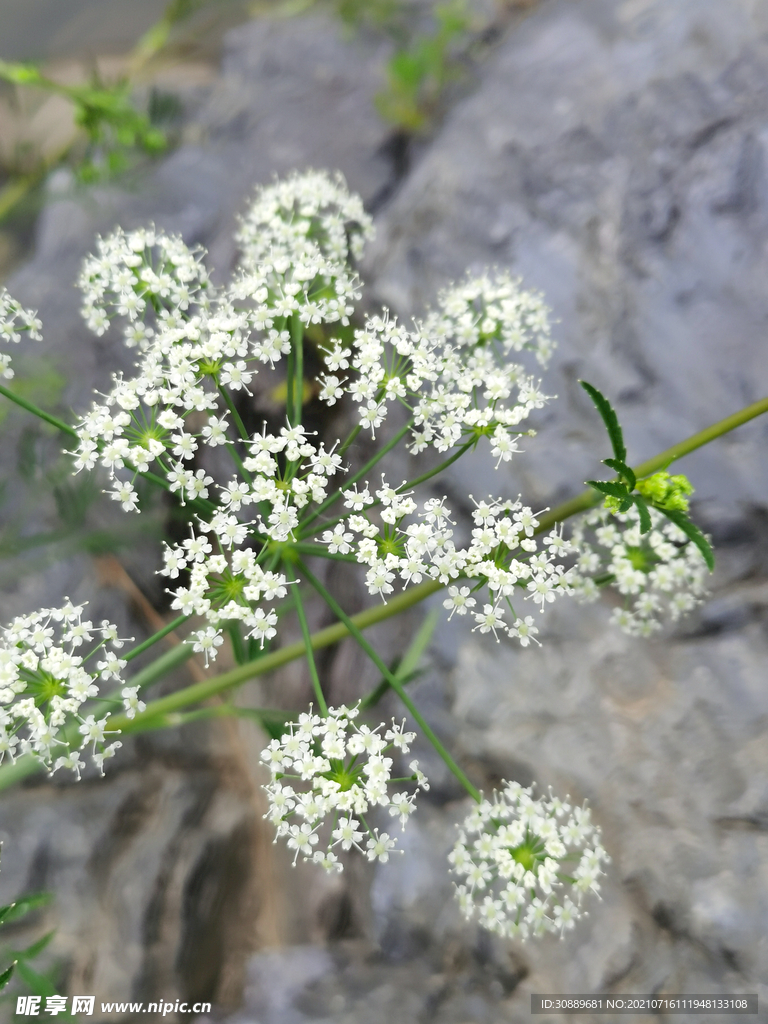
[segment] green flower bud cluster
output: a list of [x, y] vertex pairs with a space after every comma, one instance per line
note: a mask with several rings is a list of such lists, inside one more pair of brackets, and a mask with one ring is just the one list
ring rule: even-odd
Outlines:
[[645, 498], [658, 507], [686, 513], [689, 508], [688, 496], [693, 493], [694, 489], [687, 477], [682, 474], [671, 476], [667, 471], [661, 471], [645, 479], [637, 481], [636, 490]]

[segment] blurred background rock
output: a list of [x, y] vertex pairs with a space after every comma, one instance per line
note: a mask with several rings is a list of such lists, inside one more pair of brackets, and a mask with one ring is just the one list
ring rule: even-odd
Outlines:
[[[466, 30], [451, 41], [451, 70], [416, 111], [380, 102], [397, 37], [370, 16], [353, 32], [333, 4], [205, 5], [182, 28], [136, 86], [174, 97], [174, 147], [156, 162], [140, 161], [123, 177], [78, 187], [69, 169], [52, 170], [3, 224], [0, 255], [11, 294], [41, 313], [46, 341], [15, 361], [30, 396], [60, 410], [81, 410], [126, 357], [115, 338], [92, 339], [80, 321], [74, 280], [98, 232], [150, 222], [206, 247], [219, 278], [234, 264], [233, 227], [255, 184], [298, 167], [339, 168], [376, 216], [378, 236], [363, 269], [368, 306], [384, 302], [404, 318], [417, 313], [467, 268], [508, 267], [545, 293], [554, 311], [559, 350], [543, 385], [559, 397], [542, 412], [526, 454], [496, 472], [482, 455], [460, 464], [444, 485], [454, 509], [467, 512], [469, 494], [521, 494], [543, 508], [577, 492], [603, 453], [602, 427], [575, 381], [583, 375], [616, 403], [634, 462], [641, 460], [768, 392], [768, 6], [749, 0], [559, 0], [473, 4]], [[530, 992], [757, 992], [768, 998], [768, 424], [759, 419], [679, 463], [697, 487], [694, 515], [714, 537], [718, 559], [711, 600], [676, 629], [648, 641], [629, 639], [607, 625], [607, 607], [560, 605], [547, 617], [541, 650], [489, 643], [454, 619], [441, 625], [414, 697], [480, 788], [513, 778], [590, 800], [612, 859], [603, 899], [568, 938], [521, 947], [502, 943], [459, 921], [444, 860], [466, 802], [428, 749], [418, 750], [434, 782], [403, 838], [407, 855], [375, 868], [358, 863], [335, 879], [291, 864], [263, 824], [258, 732], [239, 723], [215, 722], [142, 737], [128, 744], [105, 780], [34, 779], [1, 797], [2, 897], [48, 888], [56, 899], [23, 934], [57, 929], [48, 956], [63, 992], [94, 992], [98, 1000], [207, 999], [217, 1007], [212, 1018], [248, 1024], [523, 1021], [530, 1017]], [[161, 504], [139, 524], [104, 505], [93, 482], [70, 478], [56, 438], [15, 412], [5, 412], [2, 450], [2, 618], [71, 596], [138, 636], [167, 611], [155, 574], [158, 538], [173, 511]], [[81, 82], [95, 61], [107, 79], [164, 7], [149, 0], [5, 0], [0, 9], [0, 58], [47, 60], [51, 72]], [[1, 153], [59, 153], [73, 127], [65, 104], [37, 97], [28, 109], [7, 92], [0, 122]], [[354, 649], [343, 643], [322, 664], [335, 700], [347, 700], [375, 680]], [[298, 664], [243, 691], [242, 700], [297, 706], [310, 691]], [[404, 647], [414, 624], [392, 622], [374, 638], [390, 656]], [[408, 31], [434, 34], [429, 2], [408, 4]], [[339, 578], [348, 606], [364, 601], [358, 579]]]

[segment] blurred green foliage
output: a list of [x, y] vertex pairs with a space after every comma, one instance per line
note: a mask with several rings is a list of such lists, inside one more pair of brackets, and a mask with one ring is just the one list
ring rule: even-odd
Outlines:
[[[5, 948], [0, 956], [0, 1000], [4, 1002], [16, 1000], [17, 994], [30, 994], [42, 998], [59, 993], [60, 968], [58, 964], [43, 972], [30, 963], [41, 955], [54, 937], [55, 931], [50, 931], [23, 949]], [[0, 907], [0, 929], [16, 923], [51, 903], [51, 894], [42, 892], [23, 896], [11, 904]], [[57, 1020], [70, 1021], [74, 1019], [67, 1011], [57, 1014]], [[14, 979], [18, 983], [13, 986], [14, 991], [5, 991]]]
[[459, 73], [458, 53], [461, 48], [456, 45], [466, 39], [473, 22], [463, 0], [436, 5], [433, 12], [436, 25], [432, 33], [420, 33], [396, 50], [387, 64], [387, 86], [377, 94], [376, 103], [379, 114], [398, 128], [411, 133], [419, 132], [428, 126], [437, 109], [445, 88]]
[[0, 60], [0, 78], [16, 86], [34, 87], [62, 96], [74, 105], [76, 124], [84, 130], [87, 140], [87, 147], [75, 170], [82, 181], [88, 181], [113, 174], [127, 168], [134, 153], [141, 152], [154, 155], [163, 151], [168, 143], [163, 132], [152, 124], [147, 114], [137, 110], [131, 99], [131, 84], [126, 78], [110, 86], [100, 81], [96, 74], [89, 85], [77, 86], [63, 85], [43, 75], [35, 65], [12, 63]]

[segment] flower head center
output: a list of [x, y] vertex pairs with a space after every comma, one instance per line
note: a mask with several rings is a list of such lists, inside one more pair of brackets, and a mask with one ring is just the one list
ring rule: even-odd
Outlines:
[[512, 858], [518, 863], [527, 871], [535, 872], [536, 867], [540, 858], [536, 849], [528, 840], [510, 851]]
[[49, 701], [56, 696], [65, 696], [65, 691], [64, 684], [58, 679], [48, 672], [42, 672], [35, 687], [37, 694], [37, 703], [40, 704]]

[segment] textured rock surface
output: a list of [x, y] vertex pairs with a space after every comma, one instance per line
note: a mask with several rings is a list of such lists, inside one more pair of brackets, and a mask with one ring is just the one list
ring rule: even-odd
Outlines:
[[[245, 1024], [527, 1021], [530, 991], [766, 991], [768, 697], [765, 682], [768, 575], [766, 423], [759, 421], [685, 461], [700, 498], [697, 509], [721, 548], [713, 600], [674, 635], [640, 643], [608, 629], [606, 608], [562, 606], [548, 619], [541, 651], [492, 644], [452, 622], [435, 637], [432, 673], [413, 688], [415, 697], [482, 787], [512, 777], [590, 799], [613, 861], [603, 900], [568, 940], [512, 949], [462, 925], [454, 909], [444, 863], [454, 822], [467, 810], [461, 795], [425, 750], [435, 784], [405, 836], [407, 855], [371, 872], [364, 865], [332, 882], [267, 857], [256, 806], [223, 733], [156, 740], [136, 751], [112, 780], [51, 795], [45, 786], [17, 792], [2, 807], [6, 831], [26, 837], [23, 853], [7, 842], [0, 885], [16, 893], [32, 863], [32, 883], [56, 888], [59, 951], [70, 958], [73, 984], [90, 979], [109, 997], [192, 991], [214, 953], [213, 921], [228, 953], [205, 983], [224, 1000], [238, 992], [245, 951], [280, 937], [288, 946], [259, 952], [247, 967], [243, 1007], [232, 1019]], [[449, 484], [453, 508], [465, 508], [468, 494], [518, 493], [547, 505], [572, 493], [603, 453], [601, 428], [575, 381], [584, 375], [615, 398], [634, 460], [641, 459], [767, 393], [764, 332], [768, 313], [768, 120], [768, 13], [750, 0], [563, 0], [544, 4], [499, 40], [471, 95], [459, 102], [379, 215], [379, 238], [368, 262], [369, 291], [403, 315], [416, 313], [450, 280], [493, 263], [510, 268], [544, 291], [558, 318], [559, 351], [544, 388], [561, 396], [540, 415], [541, 434], [517, 462], [496, 474], [483, 458], [456, 469]], [[369, 203], [380, 206], [393, 182], [384, 130], [370, 113], [379, 51], [342, 46], [322, 21], [254, 25], [234, 36], [221, 80], [197, 116], [201, 140], [172, 156], [139, 195], [103, 194], [97, 211], [66, 199], [45, 210], [36, 260], [13, 282], [18, 298], [40, 307], [56, 348], [83, 366], [82, 380], [64, 400], [77, 405], [115, 355], [85, 339], [69, 284], [96, 228], [151, 219], [211, 246], [213, 265], [228, 269], [232, 215], [253, 181], [305, 164], [340, 167]], [[351, 697], [361, 666], [344, 647], [330, 664], [335, 696]], [[74, 590], [88, 565], [69, 563], [39, 584]], [[80, 951], [76, 943], [98, 919], [104, 934]], [[289, 693], [302, 687], [299, 670], [281, 680]]]

